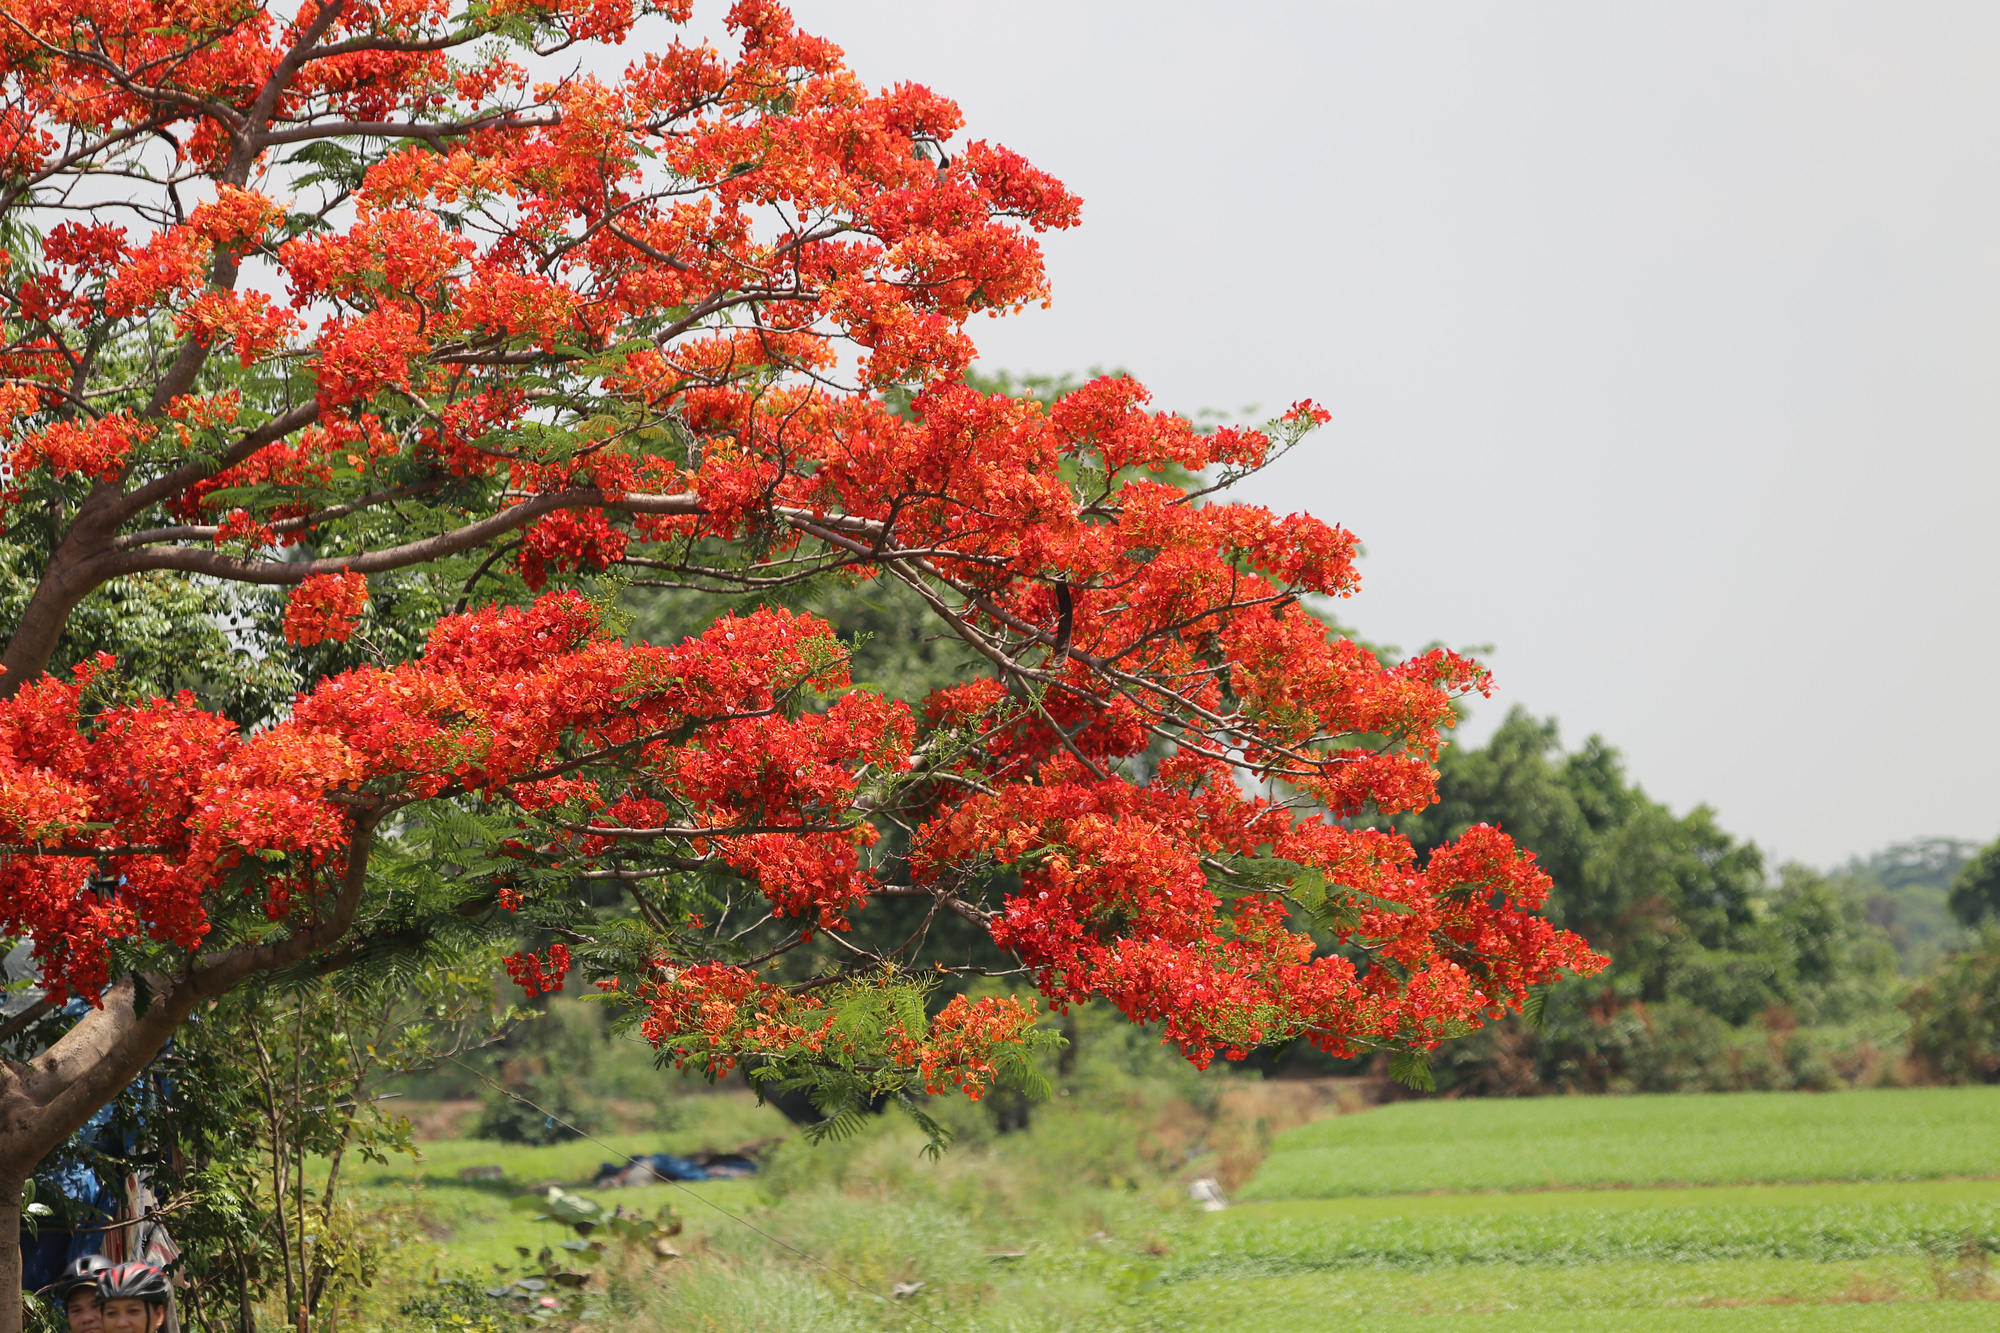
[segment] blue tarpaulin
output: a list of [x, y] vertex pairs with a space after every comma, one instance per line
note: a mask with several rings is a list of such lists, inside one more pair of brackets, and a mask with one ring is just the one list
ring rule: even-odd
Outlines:
[[665, 1153], [631, 1157], [624, 1165], [611, 1162], [601, 1163], [596, 1179], [598, 1187], [644, 1184], [653, 1179], [683, 1182], [744, 1178], [759, 1170], [755, 1161], [741, 1154], [704, 1154], [701, 1161]]

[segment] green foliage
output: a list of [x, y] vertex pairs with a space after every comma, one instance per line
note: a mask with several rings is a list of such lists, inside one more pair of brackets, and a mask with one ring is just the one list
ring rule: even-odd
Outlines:
[[484, 1106], [473, 1130], [475, 1137], [509, 1143], [537, 1146], [566, 1142], [601, 1128], [604, 1120], [597, 1099], [590, 1091], [604, 1038], [595, 1022], [594, 1006], [571, 1004], [559, 1007], [544, 1000], [538, 1008], [521, 1011], [507, 1034], [483, 1052], [491, 1081], [473, 1080]]
[[1396, 1052], [1390, 1061], [1389, 1074], [1395, 1081], [1413, 1089], [1426, 1092], [1435, 1091], [1436, 1083], [1428, 1052], [1404, 1050]]
[[[203, 705], [246, 725], [269, 721], [287, 709], [299, 679], [276, 649], [284, 647], [274, 631], [282, 616], [283, 595], [193, 575], [159, 572], [117, 578], [87, 595], [72, 614], [51, 671], [61, 675], [98, 653], [109, 652], [119, 660], [114, 687], [120, 698], [170, 697], [184, 689], [191, 690]], [[18, 529], [0, 537], [0, 624], [17, 624], [32, 594], [45, 555]]]
[[545, 1246], [531, 1258], [528, 1247], [518, 1247], [522, 1260], [512, 1275], [505, 1275], [498, 1285], [485, 1289], [485, 1296], [498, 1303], [507, 1317], [504, 1322], [513, 1326], [570, 1326], [589, 1318], [596, 1303], [585, 1290], [594, 1274], [590, 1268], [575, 1266], [575, 1262], [602, 1255], [602, 1243], [577, 1240], [564, 1242], [554, 1247]]
[[1982, 849], [1962, 866], [1952, 880], [1949, 898], [1949, 907], [1954, 916], [1967, 928], [1977, 928], [1989, 921], [2000, 921], [2000, 840]]
[[478, 1278], [463, 1274], [436, 1277], [399, 1306], [398, 1314], [409, 1333], [499, 1333], [491, 1297], [485, 1295], [485, 1283]]
[[479, 1043], [504, 1016], [494, 1014], [490, 978], [496, 960], [487, 952], [440, 958], [414, 976], [370, 984], [362, 974], [343, 976], [344, 985], [298, 976], [241, 989], [196, 1012], [146, 1079], [117, 1103], [107, 1141], [134, 1142], [135, 1156], [116, 1160], [69, 1151], [112, 1179], [137, 1170], [150, 1177], [182, 1252], [182, 1298], [191, 1330], [241, 1330], [260, 1304], [280, 1302], [285, 1324], [352, 1302], [373, 1280], [383, 1253], [398, 1243], [394, 1217], [357, 1209], [340, 1191], [342, 1168], [353, 1158], [384, 1165], [394, 1155], [414, 1155], [409, 1124], [378, 1099], [384, 1081]]
[[671, 1205], [663, 1205], [653, 1217], [621, 1206], [605, 1207], [594, 1199], [551, 1186], [541, 1193], [517, 1197], [511, 1206], [516, 1213], [531, 1214], [528, 1221], [570, 1228], [577, 1236], [532, 1253], [528, 1246], [515, 1246], [522, 1263], [512, 1276], [482, 1292], [520, 1322], [531, 1325], [584, 1323], [608, 1315], [629, 1315], [629, 1304], [603, 1282], [593, 1282], [614, 1245], [622, 1246], [623, 1258], [642, 1261], [678, 1257], [668, 1240], [684, 1228]]
[[550, 1186], [542, 1195], [521, 1195], [512, 1205], [516, 1211], [531, 1213], [530, 1222], [553, 1222], [572, 1228], [578, 1236], [587, 1239], [600, 1230], [625, 1244], [651, 1246], [682, 1231], [683, 1225], [672, 1205], [664, 1205], [651, 1217], [631, 1212], [619, 1206], [608, 1208], [595, 1199]]
[[2000, 1083], [2000, 927], [1989, 927], [1975, 949], [1947, 958], [1908, 994], [1903, 1005], [1910, 1018], [1910, 1048], [1913, 1056], [1934, 1075], [1955, 1083]]
[[1612, 958], [1598, 977], [1560, 981], [1547, 992], [1534, 1016], [1502, 1021], [1439, 1050], [1434, 1063], [1437, 1087], [1462, 1093], [1517, 1094], [1556, 1089], [1594, 1091], [1836, 1087], [1881, 1063], [1866, 1052], [1894, 1040], [1890, 1003], [1895, 954], [1856, 893], [1804, 867], [1788, 864], [1772, 881], [1757, 848], [1724, 832], [1706, 806], [1677, 817], [1628, 780], [1618, 753], [1594, 737], [1575, 752], [1563, 752], [1555, 724], [1516, 709], [1483, 748], [1449, 748], [1440, 762], [1439, 804], [1396, 823], [1423, 852], [1482, 822], [1496, 824], [1533, 852], [1554, 882], [1547, 914]]
[[1914, 976], [1945, 953], [1967, 944], [1965, 927], [1954, 917], [1949, 901], [1952, 882], [1978, 848], [1975, 844], [1959, 839], [1933, 838], [1897, 843], [1864, 859], [1855, 858], [1833, 876], [1843, 888], [1862, 900], [1870, 921], [1883, 931], [1897, 951], [1903, 973]]

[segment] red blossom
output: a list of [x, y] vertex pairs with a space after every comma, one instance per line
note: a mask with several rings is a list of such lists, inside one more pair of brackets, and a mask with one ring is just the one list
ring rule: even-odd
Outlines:
[[296, 645], [306, 646], [324, 641], [347, 641], [369, 600], [365, 575], [349, 572], [312, 575], [295, 588], [289, 597], [284, 623], [285, 638]]
[[510, 978], [531, 998], [551, 993], [560, 993], [564, 988], [564, 980], [571, 967], [571, 957], [567, 946], [559, 942], [550, 946], [545, 955], [546, 961], [531, 951], [525, 951], [507, 957], [503, 961]]

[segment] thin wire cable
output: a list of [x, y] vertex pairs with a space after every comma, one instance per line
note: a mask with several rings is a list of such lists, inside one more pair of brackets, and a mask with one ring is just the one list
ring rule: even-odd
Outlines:
[[[916, 1319], [941, 1333], [951, 1333], [914, 1308], [897, 1306], [895, 1302], [858, 1279], [836, 1268], [815, 1256], [764, 1231], [752, 1223], [677, 1181], [661, 1179], [671, 1185], [772, 1243], [816, 1265], [893, 1308], [901, 1308]], [[618, 1156], [629, 1157], [627, 1153], [610, 1145], [564, 1120], [520, 1094], [503, 1086], [484, 1073], [447, 1054], [447, 1059], [500, 1093], [545, 1116], [549, 1122], [556, 1124]]]

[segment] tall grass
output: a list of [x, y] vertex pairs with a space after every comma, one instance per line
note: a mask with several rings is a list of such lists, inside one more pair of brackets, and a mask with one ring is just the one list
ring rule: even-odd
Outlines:
[[[855, 1136], [814, 1146], [795, 1137], [781, 1145], [755, 1180], [695, 1186], [751, 1225], [705, 1210], [699, 1201], [663, 1185], [604, 1192], [598, 1198], [646, 1212], [670, 1200], [689, 1224], [677, 1241], [683, 1257], [654, 1264], [637, 1255], [614, 1264], [600, 1320], [637, 1333], [686, 1329], [917, 1330], [936, 1324], [960, 1333], [1137, 1333], [1163, 1255], [1186, 1243], [1200, 1224], [1179, 1180], [1215, 1125], [1213, 1081], [1177, 1063], [1152, 1072], [1144, 1049], [1126, 1050], [1107, 1038], [1072, 1071], [1067, 1095], [1034, 1107], [1029, 1130], [1000, 1136], [988, 1111], [960, 1100], [937, 1105], [959, 1142], [938, 1161], [924, 1155], [925, 1138], [899, 1112], [872, 1119]], [[584, 1182], [605, 1150], [584, 1143], [534, 1149], [463, 1141], [428, 1145], [419, 1180], [408, 1167], [371, 1173], [361, 1184], [373, 1197], [412, 1216], [437, 1242], [411, 1241], [366, 1323], [403, 1333], [462, 1333], [459, 1325], [382, 1317], [411, 1303], [407, 1288], [468, 1290], [493, 1280], [493, 1267], [517, 1262], [513, 1246], [537, 1247], [562, 1238], [507, 1207], [511, 1197], [543, 1179]], [[618, 1152], [689, 1146], [691, 1120], [673, 1133], [609, 1137]], [[490, 1164], [504, 1168], [500, 1182], [461, 1182], [458, 1169]], [[727, 1147], [756, 1133], [727, 1133], [708, 1115], [710, 1146]]]
[[734, 1263], [710, 1261], [693, 1264], [670, 1285], [655, 1288], [628, 1319], [628, 1327], [670, 1329], [678, 1333], [863, 1333], [874, 1326], [807, 1273], [779, 1262]]
[[[840, 1143], [785, 1142], [758, 1179], [695, 1187], [752, 1224], [747, 1227], [664, 1185], [599, 1195], [645, 1212], [671, 1199], [689, 1222], [674, 1260], [633, 1253], [604, 1260], [596, 1325], [639, 1333], [909, 1333], [940, 1326], [956, 1333], [1257, 1333], [1332, 1328], [1518, 1333], [1610, 1328], [1672, 1333], [1994, 1328], [1990, 1250], [2000, 1250], [2000, 1181], [1935, 1180], [1989, 1162], [2000, 1090], [1407, 1104], [1316, 1123], [1282, 1137], [1255, 1190], [1270, 1200], [1207, 1216], [1190, 1207], [1184, 1183], [1266, 1132], [1229, 1128], [1227, 1108], [1258, 1096], [1255, 1082], [1147, 1075], [1143, 1069], [1080, 1075], [1070, 1095], [1036, 1107], [1028, 1131], [1000, 1136], [981, 1107], [941, 1103], [961, 1142], [937, 1162], [924, 1156], [922, 1135], [893, 1112]], [[533, 1150], [461, 1142], [432, 1146], [421, 1188], [376, 1175], [367, 1186], [410, 1223], [375, 1306], [349, 1333], [467, 1333], [478, 1324], [395, 1315], [411, 1286], [477, 1294], [496, 1265], [556, 1237], [506, 1207], [511, 1196], [541, 1178], [586, 1179], [603, 1150], [585, 1144]], [[1646, 1188], [1690, 1179], [1754, 1179], [1764, 1174], [1877, 1178], [1878, 1183]], [[721, 1097], [702, 1112], [708, 1140], [739, 1140]], [[507, 1168], [501, 1183], [459, 1182], [456, 1168], [490, 1162]], [[658, 1134], [613, 1140], [621, 1150], [672, 1146]], [[1331, 1173], [1316, 1183], [1287, 1166], [1287, 1155]], [[1513, 1193], [1395, 1194], [1444, 1186]], [[1619, 1185], [1617, 1189], [1523, 1189], [1549, 1183]], [[1279, 1084], [1264, 1109], [1289, 1105]]]

